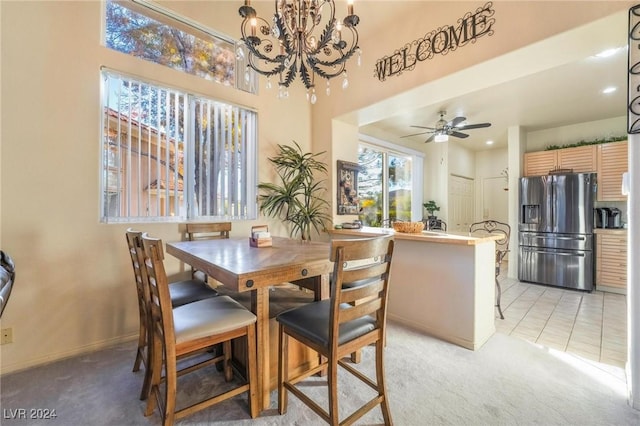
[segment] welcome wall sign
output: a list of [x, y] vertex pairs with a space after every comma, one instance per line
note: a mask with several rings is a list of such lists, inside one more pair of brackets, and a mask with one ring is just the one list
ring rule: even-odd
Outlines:
[[376, 62], [374, 76], [381, 81], [385, 81], [387, 77], [400, 75], [406, 70], [413, 70], [418, 63], [432, 58], [438, 54], [444, 55], [470, 43], [475, 43], [478, 38], [487, 35], [491, 36], [494, 32], [492, 28], [495, 22], [493, 4], [492, 2], [488, 2], [483, 6], [479, 8], [474, 12], [469, 12], [459, 19], [457, 26], [446, 25], [431, 31], [422, 38], [408, 43], [403, 47], [395, 51], [392, 55], [383, 57]]

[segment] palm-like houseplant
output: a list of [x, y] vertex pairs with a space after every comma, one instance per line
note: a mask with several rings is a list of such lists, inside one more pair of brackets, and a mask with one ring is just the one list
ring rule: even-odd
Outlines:
[[257, 186], [261, 192], [259, 196], [261, 212], [268, 216], [281, 219], [289, 225], [291, 238], [299, 235], [302, 240], [310, 240], [312, 229], [318, 233], [326, 229], [326, 224], [330, 219], [328, 212], [329, 204], [323, 196], [325, 195], [324, 179], [318, 179], [316, 175], [327, 174], [327, 165], [316, 158], [325, 152], [315, 154], [311, 153], [304, 153], [298, 144], [293, 140], [294, 146], [278, 145], [279, 151], [277, 155], [268, 159], [275, 167], [279, 182], [273, 183], [261, 183]]

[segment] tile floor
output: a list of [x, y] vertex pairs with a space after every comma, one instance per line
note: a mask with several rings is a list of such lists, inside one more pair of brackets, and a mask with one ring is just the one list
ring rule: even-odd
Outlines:
[[555, 349], [571, 353], [595, 361], [624, 368], [627, 356], [627, 335], [626, 326], [627, 318], [626, 299], [624, 295], [598, 291], [588, 293], [520, 282], [517, 280], [501, 277], [502, 297], [501, 303], [505, 319], [501, 320], [496, 316], [496, 332], [512, 335]]

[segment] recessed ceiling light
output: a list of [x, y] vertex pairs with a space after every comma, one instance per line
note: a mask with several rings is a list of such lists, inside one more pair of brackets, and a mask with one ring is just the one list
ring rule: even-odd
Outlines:
[[486, 142], [487, 145], [491, 145], [495, 142], [493, 140], [489, 140], [487, 141]]
[[601, 53], [596, 54], [595, 56], [599, 58], [606, 58], [614, 55], [620, 48], [612, 48], [599, 52]]
[[608, 87], [602, 90], [603, 95], [604, 94], [607, 94], [615, 92], [618, 89], [615, 87]]

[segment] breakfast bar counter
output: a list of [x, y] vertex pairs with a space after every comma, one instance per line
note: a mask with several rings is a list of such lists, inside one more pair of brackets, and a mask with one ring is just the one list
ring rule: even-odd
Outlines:
[[415, 234], [400, 233], [388, 228], [365, 228], [359, 229], [337, 229], [329, 231], [333, 239], [376, 236], [393, 234], [396, 242], [390, 275], [390, 286], [388, 302], [388, 318], [444, 340], [472, 350], [478, 349], [495, 333], [495, 241], [498, 236], [476, 237], [462, 234], [428, 231]]

